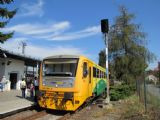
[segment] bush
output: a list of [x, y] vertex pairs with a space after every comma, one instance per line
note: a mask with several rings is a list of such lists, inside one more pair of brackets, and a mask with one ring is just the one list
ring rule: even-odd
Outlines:
[[133, 94], [134, 94], [135, 90], [135, 86], [134, 85], [130, 85], [122, 84], [123, 85], [118, 85], [110, 87], [110, 97], [111, 101], [116, 101], [120, 99], [123, 99]]

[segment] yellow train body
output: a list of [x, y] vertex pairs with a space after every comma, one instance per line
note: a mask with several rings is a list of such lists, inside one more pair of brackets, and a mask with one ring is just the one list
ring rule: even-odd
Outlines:
[[[41, 107], [51, 109], [59, 110], [74, 111], [78, 108], [84, 103], [94, 97], [102, 94], [106, 94], [107, 90], [107, 82], [105, 73], [105, 69], [99, 66], [90, 60], [83, 56], [78, 56], [63, 55], [59, 56], [54, 56], [46, 58], [44, 60], [41, 66], [40, 75], [40, 82], [38, 98], [38, 103]], [[57, 72], [50, 72], [48, 75], [46, 70], [50, 65], [50, 68], [53, 68], [53, 71], [59, 71]], [[75, 69], [75, 73], [73, 72], [73, 68]]]

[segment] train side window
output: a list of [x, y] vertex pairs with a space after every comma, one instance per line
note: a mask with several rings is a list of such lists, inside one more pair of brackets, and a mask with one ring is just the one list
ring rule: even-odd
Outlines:
[[106, 80], [106, 74], [105, 72], [104, 77]]
[[104, 72], [102, 72], [102, 78], [104, 78]]
[[96, 77], [96, 69], [97, 68], [93, 67], [93, 77]]
[[84, 62], [83, 65], [83, 77], [87, 77], [88, 73], [88, 68], [87, 70], [88, 67], [87, 62]]
[[103, 74], [102, 76], [103, 72], [101, 70], [100, 73], [100, 78], [103, 78]]
[[105, 78], [105, 72], [103, 72], [103, 78]]
[[99, 69], [96, 69], [96, 77], [99, 78]]
[[101, 71], [101, 78], [103, 78], [103, 71]]

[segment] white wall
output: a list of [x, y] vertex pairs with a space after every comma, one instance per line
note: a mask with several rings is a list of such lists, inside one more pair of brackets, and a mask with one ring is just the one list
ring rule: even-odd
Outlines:
[[8, 60], [11, 60], [12, 61], [9, 65], [5, 64], [5, 75], [7, 80], [9, 80], [10, 76], [10, 73], [17, 73], [17, 78], [16, 89], [20, 89], [20, 82], [22, 78], [24, 75], [24, 61], [18, 60], [7, 58], [6, 60], [6, 64]]

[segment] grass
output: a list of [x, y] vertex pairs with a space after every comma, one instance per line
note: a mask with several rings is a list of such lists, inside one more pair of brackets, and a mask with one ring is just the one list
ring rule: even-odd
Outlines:
[[143, 113], [145, 113], [144, 109], [144, 105], [138, 101], [140, 100], [138, 98], [136, 95], [132, 95], [134, 96], [130, 96], [127, 100], [126, 98], [126, 105], [125, 103], [126, 111], [122, 114], [121, 119], [122, 120], [128, 119], [126, 120], [130, 119], [129, 120], [131, 119], [132, 120], [132, 119], [141, 120], [148, 120], [148, 116]]
[[[158, 101], [157, 97], [156, 97], [151, 94], [147, 94], [147, 97], [149, 97], [152, 104], [148, 104], [148, 103], [147, 101], [148, 108], [147, 106], [147, 111], [145, 111], [144, 104], [140, 102], [139, 101], [138, 97], [135, 95], [132, 96], [125, 100], [127, 100], [127, 101], [125, 105], [126, 109], [126, 111], [122, 114], [121, 119], [122, 120], [159, 120], [160, 116], [160, 108], [158, 107], [160, 107], [160, 103]], [[159, 106], [157, 106], [158, 104]]]
[[151, 105], [160, 109], [160, 99], [159, 99], [155, 96], [152, 94], [148, 92], [147, 93], [147, 104], [151, 104]]

